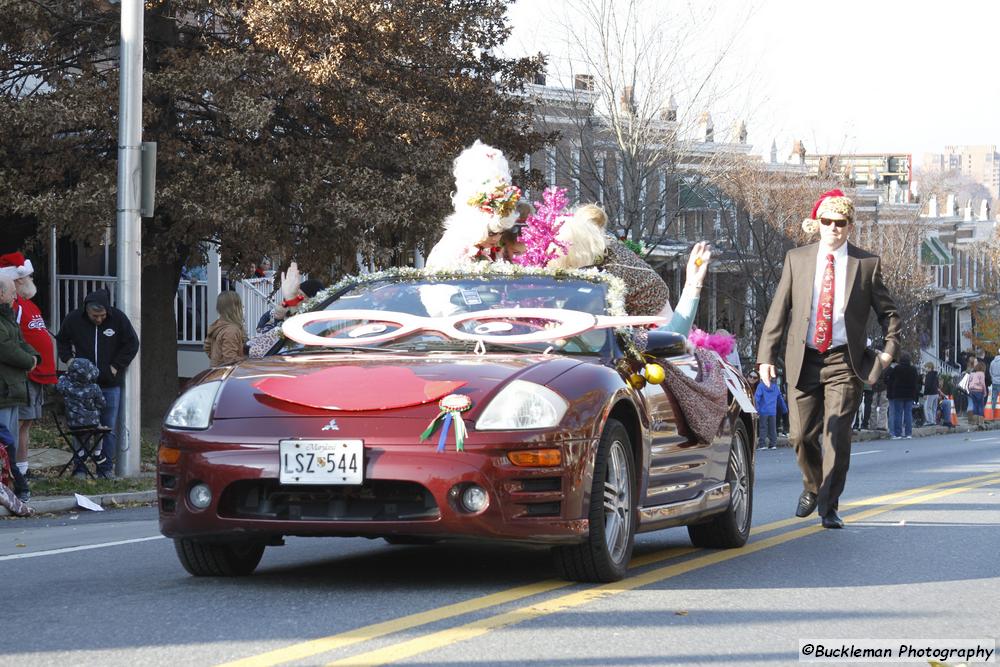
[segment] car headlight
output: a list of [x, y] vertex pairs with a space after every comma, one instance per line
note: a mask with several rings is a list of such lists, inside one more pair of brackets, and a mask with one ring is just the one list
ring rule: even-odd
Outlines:
[[568, 409], [568, 402], [552, 390], [536, 383], [520, 380], [514, 380], [501, 390], [492, 400], [477, 420], [476, 426], [477, 430], [511, 430], [545, 428], [557, 426]]
[[196, 386], [182, 394], [173, 404], [167, 414], [163, 424], [170, 427], [190, 429], [206, 429], [209, 425], [216, 397], [222, 381], [211, 381]]

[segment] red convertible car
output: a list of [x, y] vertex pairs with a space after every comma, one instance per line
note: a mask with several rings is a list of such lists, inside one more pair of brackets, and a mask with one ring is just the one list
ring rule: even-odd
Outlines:
[[411, 544], [451, 538], [490, 539], [552, 545], [556, 565], [563, 577], [583, 581], [612, 581], [625, 576], [636, 534], [685, 524], [695, 546], [741, 547], [749, 537], [752, 509], [755, 415], [741, 376], [726, 365], [729, 396], [714, 437], [696, 437], [677, 398], [685, 384], [642, 379], [643, 359], [655, 358], [694, 378], [699, 362], [682, 335], [653, 330], [640, 353], [631, 330], [619, 327], [623, 313], [621, 282], [596, 271], [543, 272], [509, 268], [450, 273], [406, 269], [355, 277], [320, 293], [284, 325], [283, 336], [265, 357], [205, 371], [186, 387], [166, 416], [157, 459], [160, 530], [174, 541], [180, 562], [192, 575], [248, 575], [257, 567], [266, 546], [282, 545], [284, 536], [361, 536]]

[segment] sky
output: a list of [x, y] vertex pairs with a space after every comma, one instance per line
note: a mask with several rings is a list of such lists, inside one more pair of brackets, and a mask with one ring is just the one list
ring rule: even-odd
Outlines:
[[[919, 164], [924, 152], [941, 152], [945, 145], [1000, 143], [1000, 0], [842, 0], [822, 3], [805, 0], [649, 0], [645, 9], [656, 17], [690, 16], [692, 5], [700, 12], [711, 6], [713, 13], [690, 30], [684, 49], [692, 59], [709, 62], [731, 36], [733, 44], [714, 79], [719, 89], [709, 106], [718, 135], [721, 128], [745, 118], [754, 153], [768, 155], [772, 140], [776, 140], [780, 160], [789, 153], [793, 139], [801, 139], [809, 153], [840, 152], [910, 152]], [[548, 53], [555, 69], [575, 59], [558, 35], [574, 20], [573, 0], [520, 0], [509, 10], [514, 30], [506, 48], [509, 54]]]

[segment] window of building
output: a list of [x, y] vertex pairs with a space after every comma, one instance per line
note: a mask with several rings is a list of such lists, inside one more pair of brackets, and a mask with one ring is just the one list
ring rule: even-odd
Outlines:
[[623, 162], [619, 160], [617, 164], [617, 184], [618, 204], [616, 216], [617, 221], [621, 224], [623, 222], [624, 208], [624, 191], [625, 187], [624, 180], [624, 175]]
[[581, 192], [581, 150], [579, 146], [574, 146], [571, 153], [571, 199], [574, 201], [579, 201], [582, 195]]
[[661, 233], [665, 233], [668, 222], [668, 217], [667, 180], [666, 171], [661, 171], [660, 176], [660, 186], [659, 190], [660, 196], [659, 207], [660, 225]]
[[551, 147], [546, 149], [546, 175], [545, 173], [547, 187], [551, 187], [556, 185], [556, 156], [555, 149]]

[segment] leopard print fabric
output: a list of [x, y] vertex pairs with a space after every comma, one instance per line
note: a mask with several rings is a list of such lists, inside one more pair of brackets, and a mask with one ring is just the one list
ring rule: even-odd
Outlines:
[[627, 246], [615, 237], [609, 235], [605, 238], [607, 250], [603, 260], [597, 267], [622, 279], [626, 287], [625, 305], [627, 314], [631, 316], [656, 316], [663, 310], [669, 299], [669, 289], [662, 277], [646, 262]]

